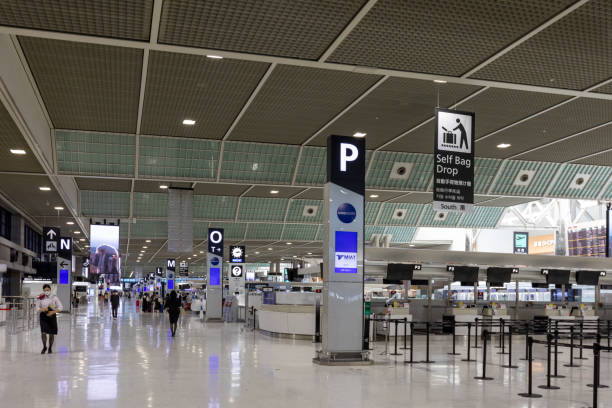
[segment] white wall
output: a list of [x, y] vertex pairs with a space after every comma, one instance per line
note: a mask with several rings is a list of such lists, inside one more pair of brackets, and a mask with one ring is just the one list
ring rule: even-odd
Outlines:
[[449, 249], [453, 251], [465, 251], [466, 234], [466, 230], [461, 228], [443, 228], [421, 227], [423, 228], [418, 228], [413, 239], [413, 242], [449, 241], [452, 241]]

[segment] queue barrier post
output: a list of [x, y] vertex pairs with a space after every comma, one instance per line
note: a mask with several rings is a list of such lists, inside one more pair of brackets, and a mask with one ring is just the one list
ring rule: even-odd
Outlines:
[[525, 321], [525, 357], [520, 359], [523, 360], [528, 360], [529, 358], [529, 345], [528, 347], [529, 340], [528, 342], [529, 336], [529, 321]]
[[497, 353], [503, 355], [505, 354], [509, 354], [505, 351], [505, 329], [506, 323], [503, 319], [499, 319], [500, 321], [500, 339], [499, 339], [501, 351]]
[[467, 325], [468, 330], [467, 331], [467, 358], [462, 360], [463, 361], [469, 362], [470, 361], [476, 361], [475, 359], [471, 359], [471, 354], [470, 356], [471, 348], [471, 322], [468, 322]]
[[480, 348], [480, 346], [478, 346], [478, 318], [475, 318], [475, 326], [474, 343], [474, 348]]
[[414, 337], [414, 322], [410, 322], [411, 333], [410, 336], [410, 361], [405, 361], [406, 364], [412, 364], [416, 363], [413, 358], [414, 346], [414, 341], [413, 343]]
[[486, 367], [487, 347], [488, 331], [485, 329], [482, 334], [482, 340], [483, 344], [482, 348], [483, 348], [482, 370], [482, 374], [483, 375], [474, 377], [474, 379], [483, 380], [493, 380], [493, 378], [491, 377], [487, 377], [486, 374]]
[[547, 334], [547, 373], [546, 378], [547, 376], [547, 381], [546, 385], [542, 385], [537, 388], [555, 390], [561, 388], [556, 386], [551, 385], [551, 370], [552, 348], [552, 334], [548, 333]]
[[609, 319], [607, 322], [607, 331], [606, 335], [607, 339], [607, 349], [603, 351], [610, 352], [610, 336], [611, 322]]
[[[454, 319], [452, 321], [452, 352], [447, 354], [452, 355], [460, 355], [460, 353], [457, 353], [456, 350], [456, 323]], [[469, 332], [468, 334], [468, 341], [469, 339]]]
[[[554, 378], [565, 378], [565, 376], [563, 375], [558, 374], [558, 353], [559, 355], [558, 348], [558, 341], [559, 335], [558, 328], [556, 328], [555, 331], [554, 340], [555, 338], [554, 345], [554, 375], [551, 376]], [[558, 323], [556, 326], [558, 327]]]
[[532, 382], [533, 384], [533, 338], [528, 336], [527, 341], [527, 349], [528, 371], [528, 393], [519, 393], [518, 395], [523, 397], [530, 398], [541, 398], [543, 395], [533, 393]]
[[507, 365], [503, 365], [502, 367], [507, 368], [518, 368], [518, 366], [512, 364], [512, 329], [513, 327], [511, 323], [508, 327], [509, 328], [508, 339], [508, 361]]
[[566, 364], [563, 366], [568, 367], [580, 367], [580, 365], [578, 365], [574, 364], [574, 325], [570, 326], [570, 359], [569, 364]]
[[580, 321], [580, 336], [579, 347], [580, 345], [579, 352], [579, 356], [577, 359], [581, 360], [585, 360], [588, 358], [583, 357], [583, 350], [582, 345], [583, 347], [584, 331], [584, 325], [583, 321]]
[[390, 354], [395, 356], [400, 355], [397, 350], [397, 346], [398, 328], [399, 321], [400, 320], [396, 319], [394, 321], [394, 352]]
[[[404, 317], [403, 320], [404, 327], [403, 344], [402, 350], [407, 350], [407, 342], [406, 344], [407, 338], [407, 325], [408, 321], [406, 317]], [[404, 354], [405, 356], [405, 353]]]
[[600, 387], [599, 381], [600, 383], [600, 352], [601, 348], [599, 343], [595, 343], [593, 346], [594, 360], [593, 386], [593, 408], [597, 408], [598, 404], [598, 390]]
[[421, 362], [428, 364], [433, 363], [435, 362], [430, 360], [430, 321], [426, 322], [426, 360]]

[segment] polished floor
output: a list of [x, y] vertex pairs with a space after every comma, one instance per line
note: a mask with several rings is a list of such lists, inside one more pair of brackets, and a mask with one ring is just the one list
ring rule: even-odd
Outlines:
[[[314, 365], [312, 361], [314, 346], [310, 341], [277, 339], [245, 329], [241, 323], [203, 323], [195, 316], [182, 316], [177, 337], [170, 337], [166, 315], [136, 313], [132, 301], [122, 304], [118, 320], [111, 320], [109, 310], [103, 308], [95, 312], [92, 305], [80, 308], [71, 316], [61, 316], [55, 355], [40, 355], [39, 329], [11, 336], [5, 327], [0, 327], [0, 407], [231, 407], [349, 407], [353, 408], [390, 407], [584, 407], [592, 405], [592, 390], [585, 385], [592, 380], [592, 358], [579, 362], [584, 365], [579, 368], [560, 367], [560, 373], [568, 377], [552, 381], [562, 389], [553, 391], [537, 389], [542, 399], [525, 399], [516, 395], [526, 390], [526, 363], [517, 359], [522, 358], [524, 343], [515, 338], [516, 369], [501, 368], [502, 357], [496, 348], [490, 348], [486, 375], [493, 377], [492, 381], [473, 380], [481, 371], [481, 363], [461, 362], [465, 356], [448, 356], [450, 337], [432, 339], [432, 364], [404, 365], [402, 356], [387, 356], [383, 343], [377, 343], [374, 353], [376, 365], [363, 367], [329, 367]], [[545, 384], [545, 348], [538, 345], [535, 354], [538, 358], [534, 363], [534, 385]], [[601, 383], [611, 384], [610, 370], [612, 354], [605, 353], [602, 359]], [[612, 392], [609, 388], [600, 390], [600, 407], [612, 407]], [[423, 337], [416, 337], [415, 359], [424, 359]], [[565, 364], [570, 354], [566, 352], [560, 356]], [[466, 347], [460, 342], [457, 351], [464, 353]]]

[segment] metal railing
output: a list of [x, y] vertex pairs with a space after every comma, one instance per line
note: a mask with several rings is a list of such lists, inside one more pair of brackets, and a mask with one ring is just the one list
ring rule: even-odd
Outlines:
[[35, 328], [38, 314], [36, 310], [35, 310], [36, 298], [19, 296], [3, 296], [0, 305], [0, 309], [4, 314], [5, 318], [4, 322], [11, 334], [15, 334]]

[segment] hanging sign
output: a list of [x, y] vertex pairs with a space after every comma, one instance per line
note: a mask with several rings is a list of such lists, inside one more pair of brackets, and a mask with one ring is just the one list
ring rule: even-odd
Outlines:
[[58, 251], [60, 235], [60, 229], [56, 227], [43, 227], [43, 245], [44, 243], [43, 249], [45, 253], [57, 253]]
[[473, 211], [474, 195], [474, 131], [475, 113], [436, 108], [436, 130], [434, 148], [434, 178], [433, 209], [439, 211], [448, 211], [469, 212]]
[[528, 247], [529, 249], [528, 243], [529, 239], [528, 232], [514, 232], [513, 237], [514, 238], [513, 251], [514, 254], [528, 254], [529, 252]]

